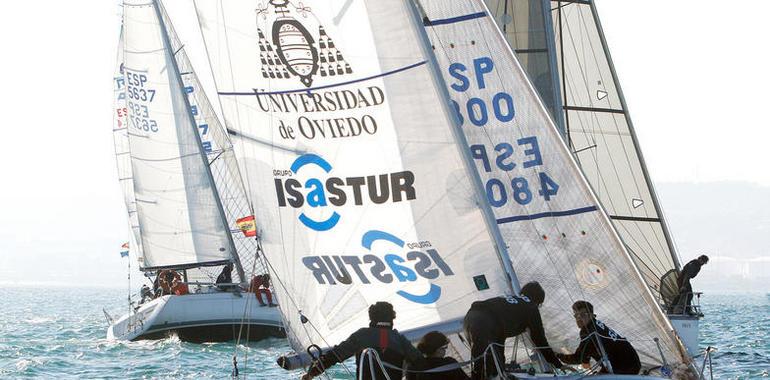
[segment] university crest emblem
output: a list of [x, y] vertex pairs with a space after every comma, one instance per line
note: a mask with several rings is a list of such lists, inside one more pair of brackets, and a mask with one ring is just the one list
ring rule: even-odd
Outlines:
[[[294, 4], [289, 0], [270, 0], [266, 3], [262, 3], [257, 10], [257, 27], [262, 77], [273, 79], [289, 79], [297, 76], [300, 82], [308, 88], [312, 85], [314, 77], [340, 76], [353, 73], [351, 67], [345, 60], [343, 54], [310, 9], [301, 2]], [[317, 31], [314, 35], [310, 30]]]

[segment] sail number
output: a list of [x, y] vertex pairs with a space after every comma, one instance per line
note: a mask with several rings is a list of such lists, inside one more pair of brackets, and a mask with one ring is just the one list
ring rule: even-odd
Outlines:
[[130, 126], [137, 130], [145, 132], [158, 132], [158, 126], [157, 121], [153, 119], [149, 108], [147, 104], [153, 101], [155, 96], [155, 90], [147, 87], [148, 78], [145, 73], [126, 70], [125, 77], [127, 86], [126, 90], [129, 100], [127, 105], [129, 111], [128, 116]]
[[[508, 92], [498, 92], [489, 99], [483, 99], [479, 97], [470, 97], [463, 107], [456, 100], [450, 100], [460, 122], [460, 125], [464, 125], [466, 118], [462, 115], [465, 113], [469, 122], [475, 126], [480, 127], [485, 126], [493, 116], [497, 121], [504, 123], [510, 122], [515, 117], [515, 110], [513, 98]], [[448, 70], [450, 76], [456, 81], [448, 85], [451, 89], [459, 93], [463, 93], [471, 89], [473, 81], [477, 90], [485, 90], [486, 84], [484, 76], [492, 72], [494, 68], [494, 62], [488, 57], [481, 57], [473, 60], [472, 70], [474, 74], [473, 76], [467, 74], [469, 68], [460, 62], [450, 64]]]
[[[520, 165], [524, 169], [532, 168], [532, 172], [537, 174], [536, 181], [539, 187], [536, 193], [546, 201], [550, 201], [558, 192], [559, 186], [546, 172], [537, 171], [537, 167], [542, 166], [543, 162], [537, 138], [533, 136], [518, 139], [515, 144], [504, 142], [494, 145], [493, 152], [489, 152], [486, 146], [482, 144], [475, 144], [470, 146], [470, 152], [472, 157], [480, 166], [479, 170], [488, 173], [492, 173], [494, 164], [496, 172], [511, 172]], [[505, 179], [493, 177], [486, 180], [485, 187], [487, 198], [493, 207], [501, 207], [507, 204], [511, 199], [521, 205], [529, 204], [533, 199], [534, 195], [531, 188], [530, 180], [523, 176], [518, 176]], [[518, 151], [522, 156], [519, 162], [514, 162], [513, 155]]]
[[126, 91], [128, 95], [129, 99], [151, 102], [154, 100], [155, 90], [146, 87], [148, 79], [146, 74], [142, 73], [138, 73], [127, 70], [126, 69], [125, 74], [127, 85]]

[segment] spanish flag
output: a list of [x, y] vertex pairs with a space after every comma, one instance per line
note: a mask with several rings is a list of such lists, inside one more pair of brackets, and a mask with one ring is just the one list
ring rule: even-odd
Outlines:
[[245, 217], [235, 220], [238, 227], [246, 237], [255, 237], [257, 234], [255, 222], [255, 219], [253, 215]]

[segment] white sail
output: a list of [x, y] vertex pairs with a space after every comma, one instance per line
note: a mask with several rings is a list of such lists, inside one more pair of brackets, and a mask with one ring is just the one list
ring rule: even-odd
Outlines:
[[[397, 312], [396, 326], [400, 331], [433, 328], [445, 331], [457, 331], [470, 304], [475, 300], [501, 295], [510, 289], [482, 215], [460, 151], [452, 133], [451, 115], [446, 112], [441, 94], [443, 84], [435, 82], [407, 2], [358, 1], [354, 2], [323, 1], [299, 3], [276, 0], [263, 2], [255, 12], [253, 3], [197, 0], [196, 4], [226, 119], [262, 236], [263, 248], [274, 272], [292, 347], [302, 351], [311, 343], [326, 346], [339, 342], [355, 330], [368, 324], [367, 307], [378, 301], [392, 302]], [[300, 324], [300, 313], [308, 318], [308, 324]]]
[[113, 78], [114, 93], [113, 136], [119, 182], [124, 197], [128, 218], [128, 222], [131, 232], [129, 244], [130, 250], [134, 252], [141, 266], [143, 259], [143, 255], [141, 247], [141, 231], [138, 218], [134, 189], [128, 133], [127, 115], [128, 111], [126, 103], [125, 80], [123, 73], [123, 33], [122, 28], [118, 46], [118, 53], [116, 69]]
[[646, 368], [688, 360], [682, 356], [683, 349], [614, 230], [544, 107], [482, 1], [451, 2], [422, 0], [422, 4], [427, 15], [426, 27], [472, 154], [487, 191], [487, 195], [520, 282], [538, 280], [546, 290], [546, 301], [540, 311], [551, 347], [561, 350], [574, 349], [579, 340], [570, 305], [578, 299], [594, 303], [598, 315], [632, 342]]
[[201, 144], [177, 68], [157, 11], [153, 3], [136, 0], [125, 0], [124, 5], [124, 79], [126, 87], [128, 115], [128, 133], [138, 220], [142, 232], [141, 237], [145, 269], [169, 266], [193, 266], [229, 262], [234, 254], [226, 223], [222, 217], [205, 157], [201, 152]]
[[245, 275], [240, 281], [247, 282], [253, 274], [267, 273], [263, 262], [257, 258], [258, 243], [255, 237], [245, 235], [237, 228], [237, 220], [253, 215], [236, 160], [233, 146], [224, 127], [220, 121], [187, 54], [187, 49], [178, 37], [164, 8], [158, 3], [172, 50], [184, 85], [184, 89], [188, 96], [191, 112], [201, 140], [201, 146], [207, 158], [217, 192], [219, 195], [236, 250], [236, 266], [242, 267]]
[[[542, 18], [552, 19], [553, 24], [544, 26], [546, 31], [550, 30], [556, 47], [545, 51], [558, 63], [558, 70], [548, 65], [548, 61], [540, 61], [533, 65], [522, 65], [540, 92], [552, 91], [552, 87], [535, 79], [549, 71], [557, 76], [561, 88], [556, 91], [555, 101], [563, 106], [559, 112], [553, 113], [584, 173], [613, 222], [627, 249], [634, 259], [647, 284], [656, 296], [660, 295], [661, 278], [668, 272], [679, 268], [680, 264], [645, 165], [599, 23], [593, 1], [577, 2], [550, 2], [553, 8], [544, 10]], [[487, 0], [490, 10], [501, 28], [509, 30], [521, 28], [515, 18], [511, 23], [505, 15], [528, 6], [538, 8], [543, 0]], [[523, 29], [517, 34], [506, 34], [506, 38], [520, 59], [528, 54], [527, 40], [540, 38], [542, 32]]]

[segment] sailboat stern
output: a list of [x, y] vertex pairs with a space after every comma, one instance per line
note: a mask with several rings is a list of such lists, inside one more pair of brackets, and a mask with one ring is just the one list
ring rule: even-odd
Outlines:
[[676, 332], [687, 350], [687, 352], [690, 357], [694, 357], [700, 353], [699, 346], [699, 325], [700, 317], [696, 315], [669, 314], [668, 317]]

